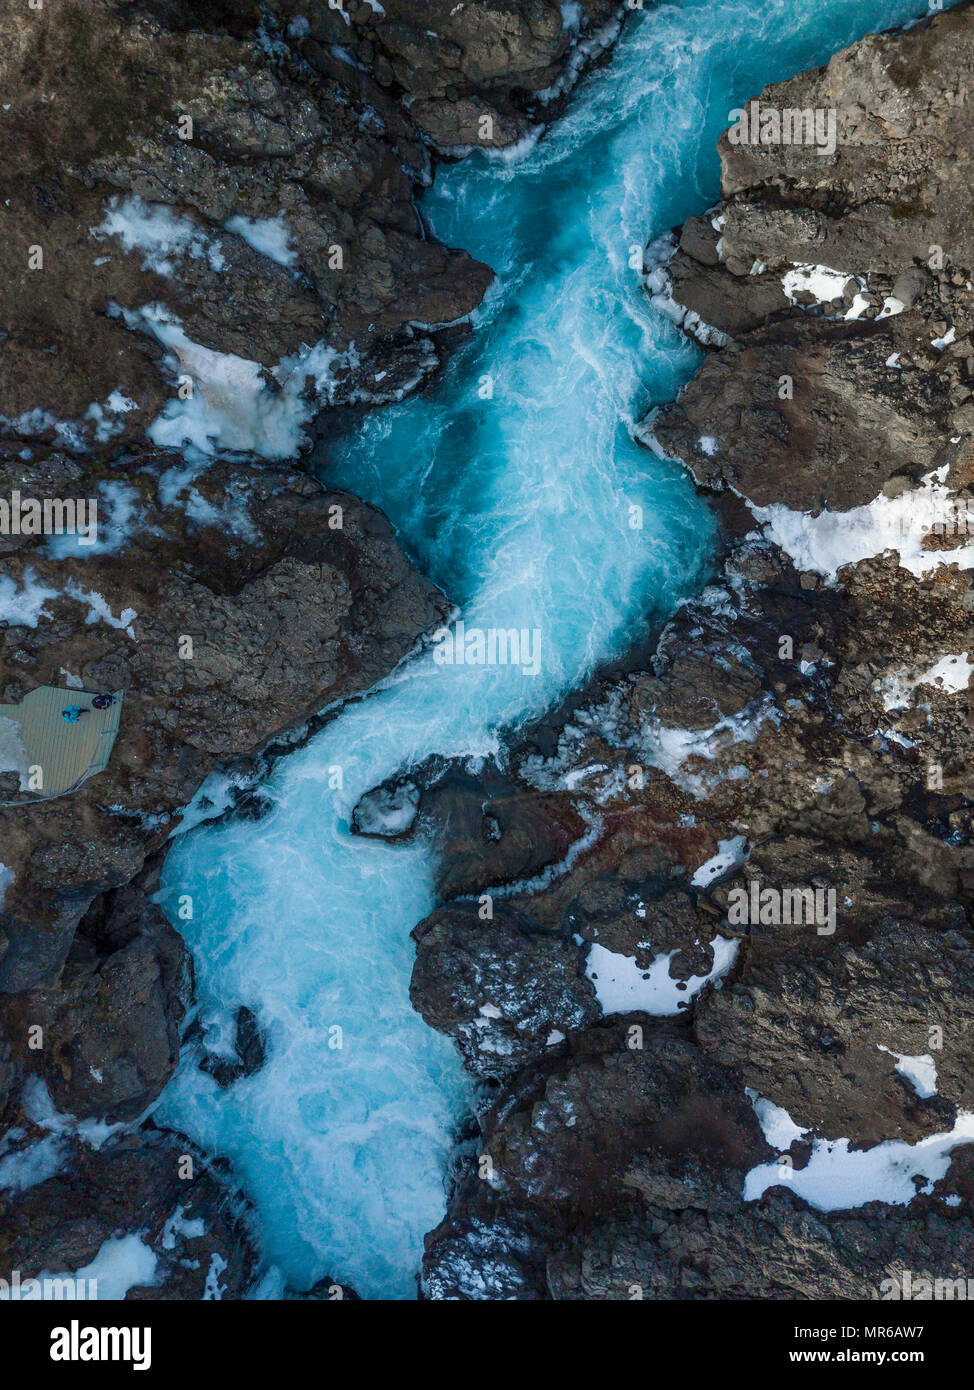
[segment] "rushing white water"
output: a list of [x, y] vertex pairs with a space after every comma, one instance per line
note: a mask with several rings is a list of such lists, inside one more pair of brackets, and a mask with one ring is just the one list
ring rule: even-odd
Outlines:
[[205, 825], [177, 842], [166, 864], [164, 899], [174, 918], [180, 894], [193, 898], [194, 919], [178, 922], [195, 954], [203, 1015], [219, 1020], [244, 1002], [256, 1010], [270, 1038], [268, 1062], [258, 1074], [221, 1093], [210, 1078], [186, 1064], [164, 1095], [157, 1117], [231, 1158], [259, 1212], [269, 1261], [298, 1288], [328, 1273], [372, 1297], [411, 1297], [425, 1232], [438, 1222], [444, 1206], [444, 1171], [455, 1126], [470, 1100], [453, 1048], [409, 1009], [410, 930], [434, 905], [426, 848], [397, 848], [349, 836], [349, 819], [357, 797], [391, 773], [432, 753], [488, 756], [499, 728], [542, 709], [701, 583], [712, 547], [711, 519], [680, 471], [633, 443], [629, 428], [652, 403], [672, 398], [694, 370], [699, 354], [647, 303], [630, 260], [632, 250], [715, 199], [719, 185], [715, 142], [731, 111], [766, 85], [817, 62], [864, 33], [922, 12], [918, 0], [692, 0], [633, 16], [609, 66], [576, 93], [569, 113], [534, 150], [510, 160], [479, 157], [441, 171], [425, 206], [439, 237], [486, 260], [499, 273], [472, 336], [432, 392], [369, 416], [355, 436], [335, 448], [327, 477], [387, 509], [417, 561], [461, 607], [467, 627], [537, 629], [542, 643], [539, 675], [506, 666], [445, 666], [421, 656], [277, 767], [266, 786], [273, 808], [263, 821]]

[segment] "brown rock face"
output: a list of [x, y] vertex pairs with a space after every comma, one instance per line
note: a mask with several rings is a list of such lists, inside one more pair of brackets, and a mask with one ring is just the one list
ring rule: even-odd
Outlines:
[[[719, 579], [666, 625], [650, 668], [602, 680], [509, 750], [509, 766], [540, 793], [570, 796], [601, 833], [543, 891], [507, 898], [494, 953], [451, 906], [421, 924], [415, 990], [425, 1015], [456, 1034], [472, 1026], [489, 1044], [518, 1037], [507, 1071], [495, 1054], [479, 1065], [499, 1081], [444, 1223], [427, 1239], [426, 1288], [430, 1298], [874, 1299], [907, 1269], [945, 1280], [966, 1276], [974, 1245], [970, 1146], [958, 1147], [939, 1183], [915, 1176], [911, 1203], [819, 1211], [788, 1188], [822, 1141], [845, 1138], [854, 1149], [945, 1134], [972, 1104], [971, 962], [974, 958], [970, 667], [974, 602], [966, 526], [922, 524], [921, 482], [936, 469], [951, 516], [968, 514], [974, 458], [970, 332], [974, 318], [969, 202], [954, 172], [972, 159], [968, 92], [974, 79], [974, 9], [969, 4], [898, 34], [869, 37], [818, 70], [760, 94], [761, 107], [834, 109], [839, 143], [833, 157], [799, 146], [722, 144], [725, 202], [652, 250], [647, 289], [688, 309], [684, 325], [713, 349], [683, 395], [650, 423], [658, 443], [718, 494], [731, 547]], [[672, 981], [708, 974], [719, 937], [738, 943], [724, 977], [695, 987], [674, 1018], [632, 1012], [577, 1026], [563, 981], [582, 970], [600, 988], [589, 950], [609, 950], [637, 981], [664, 957]], [[530, 994], [521, 970], [547, 932], [579, 953], [552, 967], [564, 1015], [551, 1048], [521, 1023]], [[851, 509], [897, 500], [906, 524], [842, 563]], [[800, 547], [816, 516], [833, 527], [838, 563], [828, 568]], [[744, 1200], [745, 1174], [769, 1156], [781, 1144], [772, 1185], [759, 1200]], [[787, 554], [751, 509], [776, 506], [795, 514]], [[834, 298], [801, 289], [800, 268], [827, 268]], [[770, 1124], [764, 1101], [783, 1108], [805, 1134], [793, 1140]], [[473, 1004], [489, 992], [500, 1004], [489, 1024], [476, 1024]], [[430, 1003], [431, 980], [444, 980], [450, 1007]]]
[[[141, 435], [187, 373], [206, 395], [210, 351], [233, 355], [268, 371], [320, 342], [338, 355], [321, 403], [392, 400], [434, 371], [439, 355], [422, 327], [460, 320], [478, 305], [492, 277], [489, 268], [438, 243], [425, 228], [413, 196], [431, 179], [426, 139], [442, 145], [507, 145], [531, 125], [525, 102], [563, 75], [583, 34], [566, 29], [554, 0], [390, 4], [382, 15], [363, 3], [341, 12], [325, 4], [199, 4], [184, 0], [150, 0], [145, 4], [49, 0], [41, 10], [9, 9], [0, 20], [0, 75], [10, 100], [4, 112], [4, 222], [0, 266], [4, 432], [18, 439], [107, 454]], [[161, 303], [189, 341], [164, 357], [158, 333], [145, 318], [124, 316]], [[615, 7], [607, 0], [585, 0], [585, 32], [605, 24]], [[278, 250], [270, 254], [258, 230], [277, 225]]]
[[[907, 1209], [874, 1202], [856, 1210], [822, 1213], [811, 1211], [780, 1186], [759, 1203], [743, 1207], [735, 1182], [737, 1175], [695, 1161], [665, 1168], [650, 1157], [636, 1159], [625, 1181], [632, 1194], [628, 1209], [570, 1237], [549, 1259], [545, 1273], [555, 1299], [628, 1301], [636, 1298], [670, 1300], [868, 1300], [887, 1296], [891, 1279], [902, 1290], [904, 1271], [934, 1270], [941, 1280], [965, 1279], [974, 1241], [969, 1219], [958, 1217], [938, 1199], [919, 1198]], [[953, 1182], [939, 1184], [939, 1196], [952, 1195], [961, 1175], [952, 1173]], [[970, 1167], [966, 1158], [958, 1157], [951, 1167]]]
[[545, 1248], [555, 1253], [572, 1231], [585, 1231], [599, 1214], [619, 1201], [618, 1185], [637, 1156], [651, 1154], [654, 1163], [670, 1166], [684, 1160], [689, 1147], [698, 1147], [708, 1163], [727, 1165], [735, 1175], [768, 1155], [753, 1112], [731, 1074], [704, 1062], [688, 1037], [672, 1027], [649, 1031], [639, 1047], [631, 1046], [633, 1026], [641, 1030], [648, 1020], [638, 1017], [574, 1034], [558, 1057], [521, 1074], [483, 1119], [480, 1167], [463, 1181], [444, 1224], [428, 1237], [425, 1267], [428, 1292], [434, 1298], [548, 1297]]
[[969, 267], [974, 261], [972, 229], [956, 187], [954, 172], [970, 158], [972, 133], [963, 93], [974, 58], [969, 6], [962, 5], [901, 33], [871, 35], [837, 54], [827, 66], [766, 89], [759, 98], [764, 107], [835, 110], [835, 151], [824, 157], [812, 143], [733, 144], [726, 134], [720, 144], [725, 197], [725, 255], [741, 263], [752, 253], [769, 265], [782, 261], [823, 264], [851, 274], [869, 271], [895, 276], [915, 261], [926, 265], [932, 244], [940, 245], [956, 265]]
[[336, 43], [353, 52], [384, 89], [402, 88], [410, 94], [409, 114], [423, 135], [441, 150], [483, 145], [499, 147], [514, 143], [536, 123], [548, 101], [564, 87], [573, 49], [580, 38], [594, 49], [607, 45], [615, 35], [618, 7], [613, 0], [580, 0], [578, 31], [568, 28], [557, 0], [426, 0], [390, 0], [381, 15], [365, 2], [348, 6], [349, 22], [322, 4], [313, 6], [309, 42]]
[[10, 1051], [44, 1079], [57, 1109], [76, 1117], [103, 1116], [112, 1121], [135, 1119], [160, 1092], [179, 1061], [181, 1026], [192, 996], [192, 963], [181, 937], [146, 896], [144, 889], [133, 884], [100, 897], [81, 923], [57, 983], [18, 994], [0, 995], [0, 1017]]
[[421, 833], [432, 838], [437, 854], [436, 885], [442, 898], [449, 899], [529, 881], [563, 861], [587, 834], [587, 826], [567, 795], [543, 793], [489, 765], [478, 775], [434, 758], [406, 778], [393, 779], [366, 793], [356, 806], [353, 823], [358, 834], [401, 839]]
[[[171, 30], [142, 7], [52, 0], [41, 10], [9, 10], [0, 21], [3, 85], [12, 99], [4, 119], [5, 226], [0, 299], [5, 432], [14, 437], [106, 455], [142, 434], [186, 373], [206, 396], [213, 362], [201, 349], [234, 355], [267, 370], [320, 342], [342, 356], [324, 403], [378, 394], [390, 400], [408, 379], [427, 375], [438, 360], [431, 344], [409, 325], [457, 320], [478, 304], [491, 277], [489, 269], [429, 238], [411, 202], [429, 174], [419, 134], [400, 108], [362, 74], [349, 93], [341, 64], [331, 57], [321, 72], [243, 22], [237, 34], [207, 32], [204, 9], [188, 12], [199, 26]], [[161, 302], [192, 344], [165, 358], [150, 324], [139, 318], [134, 340], [123, 315]], [[277, 258], [255, 249], [253, 228], [278, 221], [287, 229]], [[124, 412], [110, 412], [117, 392], [129, 403]], [[382, 391], [371, 390], [385, 368]], [[389, 372], [400, 350], [406, 361]]]
[[508, 1076], [563, 1038], [562, 1027], [579, 1028], [601, 1016], [590, 983], [584, 976], [584, 955], [566, 932], [548, 932], [500, 900], [486, 922], [472, 906], [460, 905], [440, 909], [416, 928], [417, 956], [411, 987], [412, 1003], [428, 1024], [454, 1037], [471, 1073], [493, 1078]]
[[[729, 486], [761, 507], [776, 502], [797, 510], [846, 510], [869, 503], [894, 476], [914, 484], [934, 469], [958, 459], [958, 446], [949, 444], [953, 409], [951, 378], [945, 373], [931, 374], [918, 367], [887, 366], [915, 349], [921, 322], [913, 312], [880, 322], [826, 323], [804, 316], [755, 329], [708, 359], [679, 402], [665, 410], [656, 434], [667, 452], [687, 460], [700, 484], [714, 488]], [[848, 466], [852, 449], [857, 466]]]
[[[201, 1299], [209, 1285], [208, 1297], [241, 1297], [253, 1283], [257, 1256], [245, 1203], [229, 1187], [221, 1167], [210, 1165], [183, 1135], [151, 1130], [140, 1135], [130, 1135], [99, 1151], [74, 1143], [65, 1146], [63, 1171], [24, 1191], [0, 1194], [0, 1257], [6, 1270], [19, 1269], [22, 1281], [42, 1274], [68, 1276], [87, 1268], [109, 1241], [140, 1241], [147, 1278], [123, 1294], [128, 1299]], [[102, 1297], [120, 1295], [103, 1288]]]
[[[668, 268], [674, 295], [707, 322], [736, 340], [710, 358], [678, 402], [662, 412], [655, 433], [667, 451], [686, 460], [699, 481], [709, 487], [730, 486], [760, 507], [776, 501], [801, 510], [844, 510], [867, 503], [893, 478], [915, 482], [935, 468], [969, 466], [972, 392], [970, 271], [974, 261], [970, 219], [951, 172], [974, 159], [974, 136], [962, 94], [974, 63], [974, 40], [968, 7], [961, 6], [912, 31], [868, 38], [835, 56], [827, 67], [762, 92], [757, 108], [772, 111], [816, 109], [834, 114], [835, 153], [824, 155], [813, 144], [749, 143], [721, 137], [724, 195], [717, 232], [711, 219], [691, 219]], [[791, 298], [811, 312], [795, 313], [782, 281], [798, 265], [831, 269], [835, 299], [815, 311], [813, 293], [796, 287]]]
[[[20, 1178], [53, 1145], [62, 1171], [3, 1203], [0, 1254], [25, 1271], [83, 1268], [109, 1238], [140, 1233], [157, 1257], [156, 1277], [130, 1297], [201, 1297], [206, 1284], [239, 1297], [251, 1277], [254, 1252], [219, 1177], [177, 1172], [186, 1141], [142, 1128], [92, 1153], [75, 1139], [74, 1119], [138, 1120], [176, 1066], [193, 983], [185, 947], [152, 904], [164, 842], [210, 771], [254, 772], [269, 743], [382, 679], [449, 610], [446, 598], [414, 572], [380, 512], [295, 470], [298, 457], [336, 428], [322, 411], [398, 400], [430, 378], [453, 339], [436, 328], [461, 321], [480, 303], [493, 272], [431, 236], [416, 200], [432, 178], [431, 144], [504, 145], [524, 134], [614, 32], [611, 0], [584, 0], [574, 29], [551, 0], [369, 5], [351, 0], [340, 12], [325, 0], [45, 0], [43, 7], [5, 7], [0, 19], [4, 201], [0, 259], [0, 496], [98, 501], [98, 545], [86, 550], [17, 531], [0, 535], [0, 701], [13, 705], [42, 684], [124, 692], [122, 722], [108, 768], [70, 796], [46, 802], [34, 796], [0, 736], [0, 1160]], [[238, 1016], [238, 1061], [202, 1059], [226, 1085], [262, 1065], [260, 1020]], [[569, 844], [576, 817], [566, 802], [566, 826], [550, 837], [553, 854]], [[26, 1100], [46, 1093], [47, 1137]], [[531, 868], [529, 840], [511, 862]]]
[[[189, 496], [170, 497], [168, 459], [160, 456], [126, 478], [140, 529], [118, 554], [54, 560], [43, 541], [10, 556], [6, 571], [51, 593], [36, 627], [9, 626], [0, 641], [6, 661], [4, 699], [13, 703], [35, 685], [62, 683], [62, 667], [89, 688], [125, 691], [121, 730], [108, 769], [69, 798], [1, 810], [4, 864], [16, 875], [4, 900], [2, 922], [8, 946], [0, 961], [0, 989], [26, 989], [58, 970], [69, 948], [74, 925], [97, 893], [126, 882], [138, 871], [147, 852], [161, 844], [208, 772], [240, 754], [255, 752], [280, 731], [373, 684], [412, 648], [419, 634], [441, 621], [448, 607], [440, 594], [411, 570], [385, 518], [347, 494], [328, 493], [304, 474], [272, 473], [241, 465], [214, 465]], [[111, 621], [88, 622], [93, 592], [101, 596]], [[12, 482], [30, 485], [23, 467], [10, 473]]]

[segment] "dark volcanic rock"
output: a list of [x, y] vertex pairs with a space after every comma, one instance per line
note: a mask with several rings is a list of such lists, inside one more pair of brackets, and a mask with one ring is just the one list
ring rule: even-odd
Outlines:
[[[266, 476], [243, 462], [177, 472], [159, 452], [126, 452], [166, 406], [168, 443], [188, 430], [196, 444], [284, 460], [302, 447], [302, 430], [320, 405], [401, 397], [438, 364], [434, 341], [415, 325], [456, 320], [478, 304], [491, 275], [487, 268], [439, 245], [421, 225], [412, 198], [431, 177], [422, 132], [406, 108], [416, 99], [457, 104], [461, 69], [472, 93], [497, 88], [499, 102], [550, 85], [611, 6], [586, 0], [583, 31], [565, 30], [559, 6], [538, 0], [528, 14], [503, 0], [462, 8], [430, 2], [427, 13], [354, 5], [347, 17], [327, 5], [224, 3], [215, 8], [181, 0], [78, 6], [54, 0], [42, 9], [5, 14], [0, 23], [5, 80], [6, 268], [0, 279], [0, 442], [7, 440], [2, 491], [60, 495], [123, 493], [129, 533], [108, 552], [57, 560], [22, 537], [3, 538], [8, 579], [48, 595], [33, 629], [7, 620], [0, 648], [0, 687], [7, 702], [62, 674], [126, 690], [125, 716], [110, 771], [69, 801], [2, 813], [2, 862], [13, 875], [0, 921], [0, 989], [25, 990], [63, 965], [76, 923], [96, 893], [128, 880], [210, 769], [382, 677], [445, 612], [437, 594], [411, 573], [383, 519], [363, 505], [287, 473]], [[176, 385], [188, 380], [201, 417], [182, 426]], [[181, 327], [165, 333], [142, 309], [160, 301]], [[338, 60], [330, 50], [338, 42], [360, 46], [360, 68]], [[198, 643], [192, 664], [176, 653], [184, 634]], [[253, 230], [277, 225], [277, 252]]]
[[759, 1202], [743, 1206], [733, 1180], [718, 1167], [688, 1162], [674, 1171], [640, 1157], [627, 1175], [626, 1185], [636, 1196], [617, 1213], [551, 1251], [546, 1272], [553, 1298], [579, 1300], [706, 1299], [867, 1300], [891, 1296], [888, 1279], [902, 1287], [904, 1271], [925, 1272], [933, 1279], [965, 1278], [974, 1249], [974, 1226], [969, 1212], [945, 1208], [939, 1201], [920, 1198], [907, 1208], [871, 1203], [854, 1211], [814, 1212], [779, 1186]]
[[[189, 373], [205, 398], [221, 389], [208, 348], [270, 369], [318, 343], [334, 354], [333, 370], [317, 390], [323, 404], [396, 398], [437, 367], [437, 351], [421, 326], [453, 322], [477, 307], [492, 273], [464, 252], [444, 248], [425, 228], [412, 199], [430, 179], [427, 137], [445, 144], [507, 145], [529, 127], [525, 103], [570, 70], [581, 34], [566, 28], [554, 0], [392, 3], [380, 15], [362, 2], [347, 15], [324, 3], [209, 4], [49, 0], [41, 9], [8, 9], [0, 19], [4, 110], [5, 233], [0, 250], [2, 431], [11, 438], [106, 454], [141, 435], [171, 393], [178, 372]], [[161, 301], [189, 339], [173, 346], [163, 374], [160, 336], [138, 310]], [[283, 219], [288, 252], [263, 255], [248, 227]], [[617, 7], [608, 0], [584, 0], [585, 30], [603, 25]], [[150, 219], [155, 250], [133, 241], [132, 220]], [[136, 313], [134, 340], [119, 309]], [[123, 412], [110, 409], [117, 392], [129, 402]]]
[[[14, 874], [0, 918], [9, 945], [0, 960], [0, 989], [22, 990], [53, 974], [65, 960], [75, 925], [95, 895], [137, 874], [147, 852], [161, 844], [209, 771], [242, 753], [255, 752], [283, 729], [299, 725], [324, 706], [364, 690], [389, 671], [448, 610], [444, 597], [410, 568], [385, 517], [347, 494], [328, 493], [304, 474], [271, 473], [239, 464], [214, 464], [187, 504], [167, 493], [164, 461], [156, 456], [155, 470], [130, 474], [142, 527], [120, 553], [54, 561], [41, 544], [17, 551], [7, 562], [10, 576], [30, 575], [52, 592], [36, 628], [9, 626], [0, 636], [5, 699], [16, 700], [37, 684], [61, 684], [63, 667], [88, 687], [124, 690], [122, 724], [108, 769], [68, 798], [0, 810], [3, 862]], [[92, 590], [106, 602], [115, 623], [87, 621]], [[185, 636], [192, 638], [192, 658], [182, 655]]]
[[648, 1022], [644, 1053], [628, 1050], [629, 1030], [604, 1028], [575, 1038], [556, 1064], [521, 1075], [484, 1119], [477, 1165], [459, 1189], [445, 1222], [428, 1237], [424, 1273], [427, 1296], [437, 1299], [838, 1299], [877, 1299], [884, 1291], [882, 1281], [913, 1271], [941, 1279], [965, 1277], [974, 1246], [970, 1196], [970, 1151], [959, 1150], [945, 1179], [905, 1208], [874, 1202], [852, 1211], [814, 1212], [787, 1190], [784, 1178], [758, 1201], [741, 1201], [745, 1172], [769, 1154], [732, 1069], [709, 1067], [686, 1039]]
[[233, 1056], [227, 1056], [221, 1053], [208, 1052], [200, 1063], [201, 1069], [212, 1075], [219, 1085], [225, 1088], [244, 1077], [252, 1075], [263, 1066], [266, 1054], [265, 1040], [256, 1017], [247, 1006], [239, 1006], [234, 1017]]
[[192, 963], [182, 939], [138, 886], [130, 885], [103, 896], [81, 922], [57, 982], [19, 994], [0, 995], [0, 1022], [11, 1054], [25, 1071], [42, 1076], [58, 1108], [76, 1117], [103, 1116], [111, 1120], [133, 1120], [157, 1097], [178, 1063], [182, 1022], [192, 995]]
[[[599, 835], [541, 890], [505, 900], [518, 922], [490, 971], [506, 1017], [517, 1021], [535, 980], [514, 952], [532, 958], [538, 933], [570, 933], [582, 956], [592, 942], [644, 968], [665, 951], [674, 978], [706, 973], [715, 936], [738, 939], [733, 966], [670, 1023], [633, 1013], [569, 1034], [549, 1052], [519, 1033], [522, 1070], [500, 1077], [445, 1221], [427, 1240], [425, 1283], [430, 1298], [705, 1299], [876, 1299], [908, 1270], [935, 1279], [966, 1278], [974, 1248], [970, 1145], [958, 1146], [940, 1183], [916, 1179], [912, 1202], [819, 1212], [787, 1188], [820, 1140], [864, 1146], [944, 1135], [973, 1103], [974, 1041], [969, 1011], [974, 877], [971, 654], [974, 604], [967, 518], [974, 480], [972, 224], [957, 170], [972, 162], [968, 91], [974, 78], [974, 8], [964, 4], [902, 33], [866, 38], [821, 69], [761, 93], [761, 106], [836, 109], [839, 147], [828, 159], [806, 146], [721, 144], [725, 202], [650, 249], [647, 288], [660, 307], [711, 348], [695, 380], [646, 426], [707, 488], [735, 493], [723, 516], [731, 547], [718, 580], [672, 617], [647, 668], [605, 677], [506, 754], [508, 765], [538, 790], [571, 796]], [[468, 1025], [481, 981], [463, 950], [475, 932], [448, 909], [420, 926], [416, 989], [426, 1016], [454, 1033]], [[750, 1101], [779, 1105], [805, 1133], [780, 1156], [778, 1179], [758, 1201], [743, 1199], [747, 1171], [770, 1160]], [[830, 528], [834, 565], [806, 545], [816, 516]], [[825, 302], [801, 288], [803, 271], [829, 270]], [[856, 535], [850, 511], [871, 504], [873, 521]], [[901, 522], [882, 531], [885, 506], [899, 499]], [[800, 889], [804, 905], [795, 918], [781, 906]], [[929, 507], [935, 469], [939, 521]]]
[[[545, 103], [565, 88], [578, 70], [579, 39], [592, 51], [605, 46], [616, 36], [618, 7], [614, 0], [579, 0], [579, 30], [568, 28], [558, 0], [430, 0], [389, 0], [379, 15], [366, 2], [348, 5], [350, 23], [321, 3], [313, 6], [306, 48], [311, 62], [324, 44], [339, 44], [371, 72], [381, 88], [409, 92], [409, 115], [424, 136], [443, 151], [479, 145], [503, 147], [521, 138], [544, 113]], [[303, 11], [309, 7], [294, 0], [293, 8]]]
[[[932, 1132], [952, 1128], [955, 1106], [971, 1110], [969, 992], [974, 960], [971, 929], [961, 906], [897, 897], [875, 863], [856, 865], [836, 855], [825, 858], [821, 846], [809, 840], [804, 847], [814, 866], [795, 873], [794, 859], [782, 873], [764, 869], [771, 846], [762, 846], [747, 868], [763, 884], [809, 882], [813, 874], [841, 877], [853, 896], [838, 906], [835, 936], [818, 936], [815, 926], [751, 928], [742, 969], [734, 983], [700, 1001], [695, 1034], [708, 1055], [737, 1069], [745, 1084], [783, 1107], [819, 1135], [850, 1136], [867, 1145], [901, 1137], [911, 1142]], [[938, 1095], [920, 1099], [911, 1083], [894, 1069], [898, 1056], [925, 1056], [935, 1060]]]
[[946, 373], [930, 374], [912, 366], [888, 367], [889, 358], [911, 352], [924, 325], [914, 314], [902, 314], [883, 322], [826, 323], [804, 316], [751, 331], [719, 353], [711, 355], [677, 404], [664, 410], [655, 431], [667, 453], [686, 459], [700, 483], [713, 488], [729, 486], [760, 507], [775, 503], [802, 510], [845, 510], [871, 502], [893, 476], [914, 482], [958, 455], [948, 444], [952, 411], [952, 380]]
[[527, 1062], [565, 1039], [562, 1030], [582, 1028], [601, 1016], [592, 986], [584, 975], [584, 953], [567, 934], [546, 931], [500, 899], [491, 908], [491, 916], [485, 920], [476, 906], [459, 904], [440, 909], [413, 931], [418, 946], [410, 993], [413, 1005], [429, 1024], [454, 1037], [470, 1070], [476, 1075], [490, 1077], [508, 1076]]
[[[410, 118], [378, 90], [349, 92], [340, 62], [321, 73], [258, 33], [256, 21], [236, 33], [207, 34], [207, 6], [186, 7], [196, 26], [172, 30], [140, 6], [49, 0], [42, 10], [7, 10], [0, 21], [4, 87], [11, 101], [5, 114], [4, 181], [8, 191], [0, 296], [5, 432], [16, 438], [106, 454], [141, 435], [171, 393], [178, 373], [189, 373], [205, 400], [218, 395], [221, 380], [207, 348], [270, 368], [319, 342], [337, 355], [325, 403], [374, 395], [374, 376], [418, 337], [409, 324], [459, 319], [478, 304], [491, 277], [488, 268], [428, 237], [412, 205], [413, 193], [428, 177], [427, 156]], [[162, 348], [147, 319], [134, 319], [135, 339], [117, 309], [135, 312], [160, 301], [182, 326], [187, 340], [160, 371]], [[258, 251], [243, 235], [249, 225], [281, 217], [287, 229], [288, 264]], [[88, 407], [108, 402], [116, 391], [133, 404], [122, 412], [93, 419]], [[128, 227], [148, 217], [156, 249], [147, 249]], [[412, 361], [421, 378], [437, 363], [432, 348]], [[30, 269], [27, 252], [36, 245], [44, 252], [43, 270]]]
[[141, 1242], [155, 1257], [150, 1282], [128, 1289], [127, 1299], [165, 1299], [240, 1298], [248, 1292], [256, 1273], [257, 1254], [250, 1231], [248, 1210], [220, 1167], [208, 1163], [185, 1137], [168, 1131], [149, 1130], [122, 1138], [100, 1150], [74, 1145], [66, 1169], [21, 1193], [0, 1193], [0, 1261], [7, 1270], [18, 1269], [23, 1280], [41, 1275], [71, 1275], [88, 1267], [107, 1243], [124, 1239]]
[[545, 1251], [556, 1251], [572, 1230], [583, 1229], [618, 1202], [617, 1186], [637, 1155], [649, 1153], [661, 1163], [674, 1163], [694, 1145], [710, 1160], [739, 1171], [769, 1156], [753, 1113], [732, 1073], [707, 1063], [683, 1034], [645, 1019], [642, 1025], [604, 1026], [575, 1035], [556, 1058], [520, 1074], [483, 1119], [479, 1154], [441, 1226], [428, 1237], [424, 1273], [428, 1295], [435, 1298], [544, 1297]]
[[[720, 209], [719, 234], [701, 218], [686, 225], [669, 271], [670, 292], [686, 307], [736, 340], [708, 361], [678, 402], [662, 411], [655, 432], [666, 450], [686, 460], [700, 482], [712, 487], [729, 485], [760, 507], [775, 502], [806, 510], [843, 510], [871, 501], [892, 477], [916, 481], [934, 468], [970, 459], [972, 372], [969, 332], [974, 323], [969, 276], [974, 260], [970, 219], [951, 185], [951, 171], [974, 158], [974, 136], [961, 94], [974, 64], [974, 40], [968, 6], [960, 6], [904, 34], [870, 37], [836, 55], [827, 67], [765, 90], [760, 99], [764, 108], [822, 108], [836, 111], [837, 150], [828, 158], [809, 145], [720, 143], [725, 199]], [[813, 295], [798, 290], [793, 297], [811, 312], [794, 311], [783, 292], [782, 278], [796, 267], [829, 267], [847, 287], [833, 303], [816, 306]], [[953, 341], [937, 349], [950, 325]]]
[[490, 762], [475, 774], [458, 765], [435, 758], [406, 777], [391, 779], [366, 793], [357, 803], [352, 820], [357, 833], [398, 840], [414, 834], [428, 834], [436, 849], [436, 885], [442, 898], [478, 895], [503, 886], [531, 880], [562, 862], [585, 836], [589, 828], [569, 796], [544, 792], [504, 773]]

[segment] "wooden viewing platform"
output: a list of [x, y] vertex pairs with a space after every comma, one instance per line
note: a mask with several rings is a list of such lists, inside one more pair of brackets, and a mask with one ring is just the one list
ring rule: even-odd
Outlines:
[[[32, 690], [19, 705], [0, 705], [0, 718], [18, 725], [23, 748], [23, 772], [40, 767], [43, 782], [34, 796], [23, 796], [0, 804], [21, 805], [70, 793], [107, 766], [119, 727], [122, 707], [122, 692], [112, 692], [113, 703], [103, 710], [93, 706], [94, 694], [82, 690], [44, 686]], [[64, 718], [64, 711], [73, 706], [86, 712], [71, 723]]]

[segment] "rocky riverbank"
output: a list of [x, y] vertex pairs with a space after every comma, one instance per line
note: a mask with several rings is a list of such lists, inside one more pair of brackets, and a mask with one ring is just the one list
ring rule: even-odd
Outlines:
[[[122, 725], [108, 768], [68, 798], [37, 800], [15, 739], [0, 739], [0, 1222], [4, 1260], [24, 1275], [105, 1265], [117, 1241], [140, 1232], [147, 1249], [132, 1296], [200, 1297], [209, 1278], [220, 1294], [239, 1295], [253, 1278], [252, 1234], [226, 1169], [159, 1130], [112, 1130], [142, 1117], [174, 1070], [192, 1003], [192, 966], [182, 941], [151, 902], [166, 841], [209, 772], [248, 766], [263, 747], [381, 680], [449, 611], [448, 599], [413, 570], [380, 512], [302, 471], [312, 423], [327, 435], [329, 408], [383, 404], [419, 387], [438, 369], [454, 326], [481, 302], [493, 272], [429, 234], [419, 199], [440, 156], [514, 143], [548, 120], [586, 60], [613, 41], [616, 3], [585, 0], [565, 13], [550, 0], [352, 4], [190, 0], [49, 0], [0, 16], [4, 198], [0, 264], [0, 497], [95, 499], [99, 518], [97, 541], [9, 532], [0, 536], [0, 689], [10, 705], [41, 684], [125, 692]], [[204, 1058], [227, 1085], [258, 1063], [263, 1043], [248, 1019], [238, 1020], [239, 1066]]]
[[[413, 1000], [430, 1023], [451, 1033], [485, 1087], [483, 1111], [446, 1219], [427, 1241], [425, 1285], [430, 1298], [873, 1298], [894, 1266], [949, 1276], [967, 1270], [973, 1249], [969, 1147], [935, 1170], [900, 1147], [904, 1188], [873, 1154], [872, 1186], [854, 1152], [887, 1141], [950, 1147], [971, 1137], [959, 1115], [972, 1107], [971, 659], [974, 637], [969, 509], [974, 459], [973, 259], [964, 170], [972, 158], [969, 92], [974, 74], [974, 9], [967, 5], [896, 33], [864, 39], [819, 69], [759, 94], [761, 109], [833, 112], [836, 150], [722, 138], [723, 202], [647, 250], [647, 289], [662, 310], [708, 345], [708, 357], [680, 400], [645, 422], [645, 443], [683, 461], [719, 506], [730, 548], [719, 579], [674, 615], [646, 667], [602, 681], [511, 747], [502, 815], [484, 787], [482, 822], [445, 846], [441, 882], [471, 882], [417, 929]], [[416, 824], [437, 828], [458, 798], [477, 805], [477, 788], [450, 789], [439, 770], [413, 799]], [[844, 1182], [887, 1198], [841, 1210]]]

